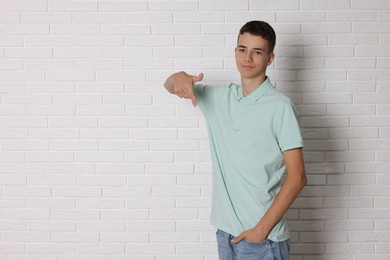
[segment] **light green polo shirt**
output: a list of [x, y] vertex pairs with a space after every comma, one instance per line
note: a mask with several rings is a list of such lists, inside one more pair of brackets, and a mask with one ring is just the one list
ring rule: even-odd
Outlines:
[[[213, 187], [211, 224], [217, 228], [236, 236], [245, 231], [254, 227], [260, 220], [270, 206], [281, 187], [281, 179], [286, 169], [283, 160], [283, 151], [295, 148], [303, 147], [297, 113], [290, 99], [276, 90], [268, 78], [264, 83], [248, 96], [243, 96], [241, 86], [233, 83], [220, 86], [215, 86], [196, 84], [194, 88], [198, 104], [206, 119], [208, 131], [213, 167]], [[284, 216], [272, 230], [268, 238], [273, 241], [283, 241], [289, 238], [288, 230]]]

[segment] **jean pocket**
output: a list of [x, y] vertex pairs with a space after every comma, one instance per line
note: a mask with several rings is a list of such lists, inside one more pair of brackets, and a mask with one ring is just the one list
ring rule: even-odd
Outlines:
[[266, 240], [259, 242], [252, 242], [245, 240], [241, 240], [244, 241], [246, 243], [253, 245], [261, 245], [268, 244], [266, 243], [270, 240], [267, 239]]

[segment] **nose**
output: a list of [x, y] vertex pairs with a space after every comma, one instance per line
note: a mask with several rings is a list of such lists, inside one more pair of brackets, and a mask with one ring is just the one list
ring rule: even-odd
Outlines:
[[252, 61], [252, 54], [249, 50], [245, 55], [245, 61], [249, 61], [248, 62]]

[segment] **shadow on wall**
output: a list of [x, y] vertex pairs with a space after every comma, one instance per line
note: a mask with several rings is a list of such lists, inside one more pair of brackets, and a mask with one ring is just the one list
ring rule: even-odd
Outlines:
[[[344, 162], [327, 162], [327, 153], [340, 152], [348, 150], [348, 141], [338, 139], [332, 140], [329, 134], [329, 130], [332, 126], [333, 118], [327, 114], [327, 103], [332, 101], [320, 99], [326, 91], [327, 82], [318, 76], [326, 72], [325, 57], [321, 57], [321, 53], [311, 53], [310, 57], [305, 57], [304, 50], [309, 41], [302, 35], [295, 39], [297, 46], [281, 46], [276, 50], [275, 67], [276, 78], [281, 78], [281, 80], [273, 80], [277, 88], [291, 98], [295, 105], [300, 117], [302, 134], [304, 141], [304, 158], [308, 183], [287, 213], [287, 217], [292, 241], [291, 252], [292, 259], [303, 259], [303, 257], [313, 256], [313, 260], [320, 255], [325, 255], [325, 245], [328, 243], [347, 242], [347, 232], [340, 231], [340, 220], [348, 219], [348, 209], [333, 207], [335, 201], [340, 200], [349, 195], [349, 186], [328, 183], [329, 176], [344, 174]], [[271, 68], [271, 80], [273, 70]], [[351, 259], [347, 255], [345, 259]]]

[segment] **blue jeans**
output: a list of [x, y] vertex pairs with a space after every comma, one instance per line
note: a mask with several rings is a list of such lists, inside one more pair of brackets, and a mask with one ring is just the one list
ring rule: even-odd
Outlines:
[[217, 238], [218, 248], [219, 260], [288, 260], [289, 258], [290, 240], [283, 241], [279, 242], [274, 242], [270, 240], [266, 240], [260, 243], [253, 243], [243, 240], [236, 244], [234, 244], [230, 241], [235, 237], [221, 230], [217, 230]]

